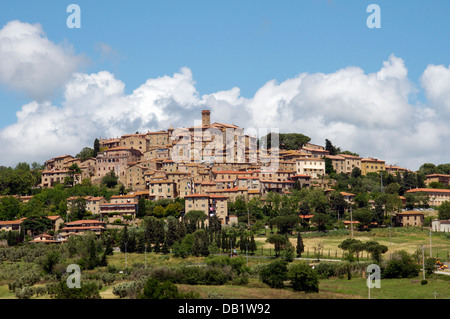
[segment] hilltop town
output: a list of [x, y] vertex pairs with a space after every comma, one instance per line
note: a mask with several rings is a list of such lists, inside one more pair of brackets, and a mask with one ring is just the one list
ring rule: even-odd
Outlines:
[[[134, 263], [131, 268], [137, 278], [160, 277], [147, 268], [147, 253], [176, 261], [190, 256], [221, 264], [205, 268], [188, 280], [180, 272], [193, 270], [180, 265], [172, 275], [177, 283], [222, 285], [233, 281], [245, 288], [250, 277], [271, 287], [318, 292], [318, 275], [330, 267], [336, 275], [346, 262], [350, 262], [345, 271], [347, 278], [362, 275], [360, 259], [366, 251], [365, 262], [383, 263], [386, 279], [419, 277], [420, 266], [415, 261], [418, 255], [417, 245], [430, 238], [428, 258], [422, 257], [428, 275], [436, 270], [447, 273], [448, 265], [435, 256], [449, 257], [446, 233], [450, 231], [450, 197], [448, 165], [423, 164], [417, 173], [394, 165], [386, 165], [385, 160], [362, 157], [349, 151], [341, 151], [327, 139], [324, 146], [310, 143], [309, 137], [299, 134], [269, 134], [260, 139], [243, 133], [244, 129], [234, 125], [211, 122], [211, 112], [203, 109], [201, 124], [186, 128], [124, 135], [119, 138], [96, 139], [93, 149], [85, 149], [75, 156], [67, 155], [50, 158], [42, 167], [20, 163], [15, 169], [0, 167], [0, 191], [0, 246], [4, 246], [0, 260], [16, 262], [21, 258], [29, 264], [37, 257], [38, 270], [30, 271], [37, 278], [32, 282], [11, 272], [7, 277], [9, 296], [26, 299], [41, 294], [63, 298], [76, 298], [60, 277], [68, 272], [65, 267], [71, 259], [82, 269], [92, 269], [102, 277], [110, 293], [119, 297], [136, 298], [144, 283], [128, 276], [127, 253], [146, 264]], [[336, 263], [332, 266], [320, 262], [315, 272], [308, 262], [304, 268], [314, 280], [314, 285], [306, 289], [280, 283], [274, 285], [265, 277], [277, 273], [270, 267], [285, 267], [283, 262], [291, 262], [290, 270], [300, 266], [293, 256], [319, 259], [324, 256], [324, 247]], [[226, 253], [228, 259], [237, 255], [244, 254], [277, 260], [260, 268], [235, 270], [226, 278], [215, 277], [217, 271], [224, 273], [231, 262], [214, 255]], [[52, 286], [41, 290], [32, 285], [43, 281], [42, 270], [52, 278]], [[91, 286], [83, 298], [101, 298], [99, 288]], [[396, 259], [406, 257], [401, 275], [397, 271]], [[364, 242], [366, 230], [376, 234], [377, 240]], [[393, 248], [391, 236], [400, 236], [401, 245]], [[415, 239], [406, 238], [404, 229], [417, 235]], [[240, 257], [235, 262], [243, 266], [244, 260]], [[431, 245], [431, 231], [437, 234]], [[126, 280], [119, 284], [112, 284], [116, 280]], [[167, 270], [163, 265], [161, 275]]]
[[[138, 200], [142, 197], [149, 200], [185, 198], [185, 211], [194, 210], [202, 210], [208, 215], [217, 215], [223, 225], [238, 221], [236, 217], [228, 214], [227, 203], [242, 195], [247, 201], [255, 197], [264, 196], [271, 192], [287, 195], [293, 187], [315, 187], [327, 190], [334, 185], [335, 181], [326, 177], [326, 160], [330, 161], [335, 174], [345, 173], [350, 175], [356, 168], [363, 175], [385, 171], [392, 175], [409, 171], [405, 168], [386, 164], [384, 160], [373, 158], [364, 158], [343, 153], [332, 156], [323, 146], [307, 143], [297, 150], [278, 150], [269, 149], [264, 152], [257, 148], [257, 138], [243, 134], [243, 129], [235, 125], [211, 122], [211, 112], [203, 109], [201, 125], [182, 130], [191, 138], [187, 155], [180, 162], [173, 159], [183, 140], [175, 138], [173, 126], [164, 131], [130, 134], [115, 138], [99, 139], [100, 150], [96, 156], [83, 161], [70, 155], [59, 156], [46, 161], [40, 186], [44, 188], [52, 187], [56, 183], [62, 183], [70, 176], [74, 177], [74, 184], [80, 183], [86, 178], [97, 184], [108, 174], [114, 172], [119, 182], [132, 192], [127, 195], [116, 197], [108, 204], [105, 199], [88, 199], [88, 203], [97, 203], [89, 211], [104, 215], [113, 212], [135, 216]], [[233, 132], [232, 155], [236, 155], [230, 159], [226, 158], [229, 147], [225, 138], [210, 151], [211, 157], [203, 156], [212, 141], [210, 130], [215, 130], [219, 133]], [[450, 198], [450, 191], [424, 188], [410, 190], [410, 192], [425, 192], [433, 198], [431, 205], [436, 206]], [[438, 181], [448, 185], [449, 176], [441, 174], [430, 174], [424, 182], [428, 185], [434, 181]], [[238, 157], [238, 148], [233, 146], [239, 142], [242, 147], [241, 157]], [[70, 170], [75, 165], [80, 170], [72, 175]], [[198, 144], [196, 139], [198, 130], [201, 133]], [[356, 194], [346, 194], [349, 201]], [[196, 145], [200, 145], [199, 151], [195, 154]]]

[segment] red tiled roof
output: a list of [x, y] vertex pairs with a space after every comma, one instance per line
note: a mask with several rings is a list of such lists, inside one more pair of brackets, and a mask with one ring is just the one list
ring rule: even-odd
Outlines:
[[18, 220], [6, 221], [0, 221], [0, 226], [3, 225], [19, 225], [27, 218], [22, 218]]
[[105, 223], [97, 220], [77, 220], [79, 221], [75, 221], [71, 222], [65, 224], [68, 225], [72, 225], [89, 224], [87, 223], [92, 224], [103, 224]]
[[407, 191], [407, 193], [422, 192], [426, 193], [431, 192], [448, 193], [450, 194], [450, 189], [441, 189], [423, 188], [415, 188], [417, 189], [412, 189]]
[[192, 195], [187, 195], [183, 198], [207, 198], [211, 197], [209, 195], [199, 194], [190, 194]]
[[55, 216], [47, 216], [47, 218], [53, 220], [53, 221], [59, 218], [61, 218], [61, 216], [57, 215]]
[[61, 229], [61, 231], [72, 230], [88, 230], [101, 229], [105, 229], [105, 227], [101, 226], [80, 226], [76, 227], [65, 227]]
[[212, 199], [226, 199], [230, 198], [228, 196], [218, 195], [210, 195], [208, 196]]

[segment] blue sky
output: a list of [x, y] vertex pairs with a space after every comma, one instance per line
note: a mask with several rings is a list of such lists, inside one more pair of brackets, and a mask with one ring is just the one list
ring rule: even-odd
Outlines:
[[[238, 87], [242, 98], [250, 98], [269, 81], [275, 80], [279, 83], [303, 73], [322, 73], [329, 74], [350, 66], [360, 67], [367, 74], [379, 71], [392, 53], [403, 60], [408, 73], [408, 78], [418, 91], [410, 96], [411, 105], [427, 104], [419, 79], [429, 64], [448, 66], [450, 62], [450, 44], [446, 37], [450, 30], [449, 16], [450, 1], [317, 0], [275, 1], [260, 0], [230, 1], [193, 0], [187, 1], [78, 1], [27, 1], [19, 0], [1, 3], [0, 28], [12, 20], [41, 25], [46, 37], [55, 44], [72, 47], [73, 53], [87, 59], [76, 71], [90, 74], [106, 70], [125, 84], [125, 94], [130, 94], [147, 80], [177, 73], [184, 67], [190, 68], [198, 96]], [[4, 82], [0, 91], [0, 130], [17, 122], [16, 112], [34, 100], [22, 92], [10, 90]], [[81, 29], [70, 29], [66, 27], [67, 7], [72, 2], [81, 7]], [[367, 5], [377, 3], [381, 9], [381, 29], [369, 29], [366, 24]], [[63, 89], [48, 98], [55, 106], [63, 103]], [[111, 51], [102, 51], [102, 47]]]

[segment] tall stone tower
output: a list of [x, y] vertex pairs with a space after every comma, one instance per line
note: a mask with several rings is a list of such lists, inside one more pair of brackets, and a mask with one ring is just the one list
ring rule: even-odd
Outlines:
[[210, 110], [202, 110], [202, 126], [210, 126], [211, 122], [210, 124], [210, 112], [211, 114]]

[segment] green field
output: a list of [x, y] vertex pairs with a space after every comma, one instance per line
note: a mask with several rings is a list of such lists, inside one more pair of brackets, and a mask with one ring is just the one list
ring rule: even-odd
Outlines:
[[[356, 231], [353, 232], [353, 238], [360, 240], [364, 242], [371, 240], [379, 242], [381, 244], [385, 245], [390, 249], [387, 253], [388, 256], [395, 251], [404, 250], [411, 254], [420, 249], [423, 244], [426, 252], [424, 253], [429, 255], [430, 251], [430, 235], [428, 229], [412, 228], [394, 228], [374, 229], [362, 232]], [[322, 236], [317, 236], [317, 233], [303, 234], [303, 241], [306, 249], [301, 257], [313, 257], [317, 256], [315, 249], [319, 243], [323, 244], [322, 258], [341, 259], [343, 255], [343, 251], [338, 246], [344, 240], [351, 237], [350, 230], [347, 235], [337, 232], [335, 236], [332, 231], [327, 234]], [[439, 257], [441, 261], [450, 261], [450, 234], [432, 232], [431, 238], [432, 252], [433, 257]], [[272, 257], [274, 254], [273, 249], [273, 245], [266, 243], [266, 237], [255, 238], [258, 248], [257, 255], [262, 253], [268, 257], [270, 251]], [[290, 238], [291, 243], [295, 246], [297, 241], [295, 235]], [[366, 253], [364, 253], [362, 260], [368, 259]]]
[[[289, 288], [283, 289], [271, 289], [260, 281], [257, 277], [253, 276], [246, 285], [233, 285], [229, 284], [218, 286], [194, 285], [178, 285], [179, 292], [196, 292], [203, 298], [246, 299], [244, 298], [261, 299], [360, 299], [368, 298], [368, 291], [365, 278], [353, 276], [351, 280], [345, 278], [333, 278], [320, 280], [320, 292], [309, 294], [293, 291]], [[434, 298], [445, 299], [450, 299], [450, 275], [439, 275], [435, 274], [430, 277], [427, 285], [421, 285], [422, 273], [416, 278], [408, 279], [382, 279], [380, 289], [371, 289], [371, 299], [429, 299]], [[428, 231], [415, 228], [392, 228], [389, 236], [389, 229], [374, 229], [369, 232], [354, 232], [354, 238], [364, 241], [374, 240], [391, 248], [382, 258], [388, 259], [392, 253], [401, 249], [413, 254], [421, 245], [425, 245], [425, 253], [429, 255], [429, 245], [430, 239]], [[179, 267], [189, 265], [205, 265], [205, 259], [200, 257], [176, 258], [170, 254], [166, 255], [151, 253], [144, 254], [115, 252], [112, 256], [108, 256], [108, 265], [120, 270], [125, 270], [125, 265], [131, 271], [140, 269], [158, 267]], [[342, 232], [331, 233], [325, 234], [310, 233], [302, 235], [306, 249], [302, 257], [309, 258], [311, 263], [317, 257], [314, 253], [314, 249], [320, 242], [324, 248], [320, 259], [342, 259], [342, 251], [337, 247], [342, 241], [351, 236]], [[271, 261], [269, 254], [273, 257], [273, 246], [265, 242], [265, 237], [257, 237], [258, 249], [255, 255], [248, 258], [248, 266], [252, 268]], [[432, 253], [434, 257], [439, 256], [442, 261], [449, 261], [447, 256], [450, 251], [450, 235], [441, 233], [432, 233]], [[117, 279], [111, 286], [103, 286], [100, 292], [101, 297], [107, 299], [117, 299], [118, 297], [112, 293], [113, 287], [121, 282], [130, 280], [126, 274], [121, 275], [117, 274]], [[14, 299], [15, 295], [8, 290], [8, 282], [3, 280], [0, 287], [0, 299]], [[10, 263], [5, 263], [0, 265], [5, 271], [13, 267], [28, 269], [34, 264], [21, 261], [15, 266]], [[295, 247], [296, 236], [292, 236], [290, 240]], [[364, 255], [360, 260], [365, 261], [368, 257]], [[49, 297], [40, 295], [39, 299]], [[86, 273], [99, 271], [95, 269]], [[247, 258], [245, 253], [240, 255]], [[450, 269], [445, 272], [450, 273]]]

